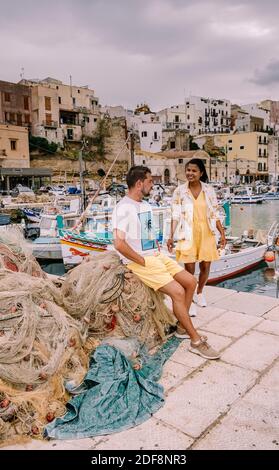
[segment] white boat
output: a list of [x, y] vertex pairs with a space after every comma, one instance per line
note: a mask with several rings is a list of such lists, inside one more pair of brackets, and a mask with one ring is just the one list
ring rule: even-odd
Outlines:
[[263, 202], [264, 200], [264, 195], [262, 194], [255, 194], [253, 193], [253, 189], [250, 185], [240, 189], [237, 189], [230, 199], [231, 204], [258, 204]]
[[[264, 260], [264, 256], [267, 249], [267, 244], [259, 244], [255, 241], [249, 243], [243, 244], [239, 247], [234, 247], [230, 253], [223, 254], [218, 261], [212, 262], [209, 275], [208, 284], [220, 282], [235, 276], [255, 267]], [[198, 263], [197, 263], [195, 275], [199, 273]]]

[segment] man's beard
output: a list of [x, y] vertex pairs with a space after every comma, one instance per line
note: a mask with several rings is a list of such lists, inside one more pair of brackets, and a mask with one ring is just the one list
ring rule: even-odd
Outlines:
[[150, 194], [151, 189], [150, 191], [142, 190], [141, 193], [142, 191], [142, 196], [145, 197], [149, 196]]

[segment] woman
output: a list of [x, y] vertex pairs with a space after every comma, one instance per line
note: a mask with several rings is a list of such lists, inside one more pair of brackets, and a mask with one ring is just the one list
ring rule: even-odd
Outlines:
[[[208, 178], [204, 164], [201, 159], [195, 158], [187, 163], [185, 169], [187, 182], [177, 188], [174, 192], [172, 204], [172, 216], [170, 237], [167, 242], [168, 250], [171, 252], [174, 246], [173, 236], [178, 226], [178, 242], [176, 246], [176, 258], [178, 262], [183, 262], [186, 270], [192, 274], [195, 272], [195, 262], [199, 262], [200, 271], [197, 289], [197, 293], [194, 297], [194, 301], [201, 307], [206, 307], [207, 303], [203, 293], [203, 289], [208, 279], [209, 275], [211, 262], [219, 259], [216, 243], [215, 233], [216, 227], [221, 236], [220, 243], [220, 247], [224, 248], [226, 243], [225, 232], [223, 227], [219, 219], [218, 205], [216, 195], [213, 187], [207, 184]], [[191, 313], [193, 317], [196, 313], [192, 304]]]

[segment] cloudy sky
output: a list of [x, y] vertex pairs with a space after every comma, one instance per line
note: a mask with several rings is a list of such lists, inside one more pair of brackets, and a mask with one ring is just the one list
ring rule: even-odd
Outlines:
[[279, 99], [279, 30], [278, 26], [279, 0], [77, 0], [48, 0], [42, 3], [31, 0], [0, 0], [0, 80], [18, 82], [23, 71], [25, 78], [44, 78], [50, 75], [69, 84], [71, 74], [73, 85], [87, 85], [94, 89], [102, 104], [122, 105], [132, 108], [145, 100], [154, 111], [173, 104], [182, 103], [186, 94], [218, 98], [227, 98], [236, 103], [248, 103], [268, 98]]

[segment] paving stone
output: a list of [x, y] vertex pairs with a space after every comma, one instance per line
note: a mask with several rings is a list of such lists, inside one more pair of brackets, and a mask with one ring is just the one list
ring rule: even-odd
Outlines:
[[265, 389], [259, 386], [255, 386], [244, 398], [233, 406], [229, 412], [216, 427], [211, 430], [201, 441], [193, 446], [193, 448], [202, 450], [209, 449], [223, 450], [227, 449], [242, 450], [279, 450], [279, 399], [278, 392]]
[[264, 316], [264, 318], [274, 321], [275, 321], [279, 322], [279, 307], [277, 307], [271, 310], [267, 313]]
[[263, 321], [254, 328], [255, 330], [264, 332], [279, 336], [279, 322], [266, 319], [266, 320]]
[[237, 341], [226, 349], [222, 356], [223, 361], [243, 367], [248, 369], [252, 369], [260, 371], [264, 369], [273, 362], [276, 357], [278, 357], [279, 351], [279, 339], [277, 336], [255, 331], [251, 331]]
[[191, 318], [195, 328], [200, 328], [198, 327], [203, 326], [208, 323], [215, 318], [218, 317], [223, 314], [226, 310], [224, 309], [218, 308], [214, 306], [211, 305], [205, 308], [197, 307], [197, 311], [198, 313], [196, 317]]
[[114, 434], [106, 437], [103, 441], [96, 445], [95, 450], [142, 450], [140, 449], [149, 450], [185, 450], [193, 443], [193, 439], [176, 429], [158, 421], [154, 417], [144, 423], [129, 430]]
[[171, 360], [175, 362], [179, 363], [191, 368], [197, 368], [206, 363], [206, 359], [203, 358], [197, 355], [190, 352], [189, 351], [190, 340], [184, 339], [186, 340], [181, 341], [181, 343], [174, 353], [171, 357]]
[[90, 438], [67, 440], [37, 440], [33, 439], [25, 444], [17, 444], [5, 447], [0, 448], [0, 449], [15, 450], [66, 450], [91, 449], [103, 438], [99, 436], [95, 438]]
[[273, 389], [279, 391], [279, 362], [275, 363], [277, 364], [274, 364], [267, 374], [262, 377], [259, 385], [266, 388]]
[[154, 416], [162, 421], [174, 426], [178, 429], [193, 437], [197, 437], [223, 413], [228, 410], [231, 404], [243, 393], [249, 388], [257, 377], [257, 374], [253, 371], [249, 371], [233, 366], [219, 362], [219, 363], [211, 361], [204, 369], [189, 377], [168, 396], [165, 406], [157, 412]]
[[273, 297], [264, 296], [242, 292], [238, 292], [233, 294], [214, 303], [214, 306], [237, 312], [249, 314], [250, 315], [261, 316], [266, 313], [273, 308], [279, 306], [279, 299], [271, 298]]
[[164, 387], [164, 391], [166, 392], [171, 388], [175, 386], [180, 382], [188, 375], [193, 371], [193, 369], [184, 365], [178, 363], [171, 360], [170, 360], [164, 365], [163, 369], [163, 373], [162, 376], [160, 380], [160, 384]]
[[260, 318], [232, 311], [227, 311], [222, 315], [210, 322], [206, 324], [203, 328], [208, 331], [214, 332], [214, 333], [222, 335], [236, 338], [242, 336], [245, 332], [249, 330], [262, 321], [262, 319]]
[[236, 293], [236, 291], [231, 289], [226, 289], [218, 287], [212, 286], [205, 286], [204, 291], [205, 296], [207, 300], [207, 304], [210, 305], [218, 301], [220, 301]]

